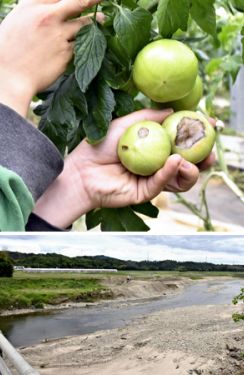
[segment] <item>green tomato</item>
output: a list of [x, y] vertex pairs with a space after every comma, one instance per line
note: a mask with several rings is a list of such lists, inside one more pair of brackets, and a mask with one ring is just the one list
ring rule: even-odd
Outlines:
[[172, 152], [181, 155], [185, 159], [192, 163], [197, 164], [206, 158], [210, 153], [214, 145], [216, 137], [215, 131], [213, 127], [205, 117], [200, 113], [189, 111], [181, 111], [171, 115], [164, 120], [163, 126], [171, 140]]
[[180, 99], [187, 95], [193, 88], [198, 74], [198, 61], [195, 55], [191, 49], [181, 42], [175, 40], [163, 39], [151, 43], [144, 47], [139, 53], [136, 58], [133, 69], [133, 79], [138, 89], [152, 100], [156, 102], [166, 103]]
[[169, 138], [166, 132], [160, 124], [152, 121], [141, 121], [129, 127], [120, 138], [118, 146], [118, 155], [121, 162], [127, 170], [135, 174], [143, 176], [149, 176], [153, 174], [163, 166], [171, 152], [171, 146]]
[[202, 97], [203, 93], [203, 84], [201, 79], [198, 75], [194, 86], [190, 93], [181, 99], [166, 104], [168, 108], [172, 108], [176, 111], [186, 110], [193, 111], [196, 109]]

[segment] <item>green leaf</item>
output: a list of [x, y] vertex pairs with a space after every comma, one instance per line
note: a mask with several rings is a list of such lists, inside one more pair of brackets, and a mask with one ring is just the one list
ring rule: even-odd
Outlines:
[[137, 8], [132, 11], [126, 8], [118, 6], [118, 11], [114, 19], [114, 29], [118, 38], [119, 42], [126, 52], [129, 58], [133, 60], [141, 48], [149, 42], [152, 18], [152, 16], [149, 12], [142, 8]]
[[121, 91], [117, 90], [119, 91], [114, 91], [115, 99], [116, 103], [115, 112], [116, 116], [119, 117], [124, 116], [135, 111], [135, 104], [132, 96], [129, 94], [125, 92]]
[[214, 6], [215, 0], [191, 0], [190, 14], [197, 24], [199, 25], [202, 30], [211, 35], [215, 37], [216, 37], [216, 15]]
[[84, 94], [81, 92], [74, 75], [66, 77], [62, 77], [55, 86], [55, 91], [48, 94], [45, 102], [40, 106], [36, 108], [35, 113], [42, 116], [39, 126], [40, 130], [47, 135], [62, 153], [64, 153], [65, 149], [69, 142], [71, 142], [78, 128], [82, 116], [87, 115], [87, 103]]
[[236, 79], [242, 64], [241, 57], [237, 55], [238, 56], [230, 56], [228, 55], [223, 58], [222, 66], [221, 64], [221, 66], [224, 72], [228, 72], [231, 76], [232, 78], [232, 82], [234, 83]]
[[96, 227], [101, 223], [102, 219], [102, 210], [100, 209], [96, 209], [91, 211], [86, 214], [86, 226], [88, 230], [92, 229]]
[[154, 206], [151, 202], [147, 202], [137, 205], [133, 205], [131, 206], [133, 210], [144, 215], [148, 216], [152, 218], [157, 218], [159, 213], [159, 212], [158, 208]]
[[118, 36], [116, 35], [108, 38], [108, 46], [109, 48], [117, 58], [117, 63], [126, 67], [127, 68], [129, 68], [130, 59], [125, 48], [125, 50], [121, 43]]
[[94, 144], [100, 141], [104, 138], [107, 133], [108, 128], [110, 123], [112, 119], [112, 113], [115, 107], [115, 102], [114, 95], [111, 89], [108, 85], [103, 78], [98, 76], [94, 79], [87, 92], [86, 96], [88, 107], [88, 113], [86, 117], [83, 122], [83, 127], [89, 142], [92, 144]]
[[123, 208], [119, 208], [115, 209], [111, 208], [107, 208], [97, 209], [90, 212], [86, 215], [86, 225], [88, 230], [93, 228], [101, 224], [101, 231], [118, 231], [122, 232], [127, 231], [148, 231], [150, 228], [144, 223], [142, 219], [135, 214], [131, 207], [125, 207]]
[[121, 3], [122, 5], [130, 9], [133, 9], [137, 8], [137, 5], [135, 0], [122, 0]]
[[126, 67], [119, 62], [113, 51], [109, 50], [105, 57], [103, 62], [102, 67], [99, 73], [105, 80], [109, 85], [111, 87], [115, 89], [119, 89], [121, 86], [125, 85], [129, 78], [129, 74], [130, 74]]
[[234, 8], [240, 12], [244, 12], [244, 0], [232, 0], [232, 4], [234, 7]]
[[82, 92], [86, 91], [88, 86], [97, 74], [101, 67], [104, 58], [107, 45], [106, 39], [102, 32], [96, 24], [92, 23], [81, 28], [80, 32], [77, 35], [75, 43], [75, 57], [74, 61], [75, 67], [75, 75], [78, 83]]
[[75, 108], [76, 107], [83, 113], [87, 113], [87, 106], [84, 94], [80, 90], [75, 79], [74, 74], [62, 82], [59, 88], [54, 94], [50, 105], [48, 109], [48, 120], [55, 124], [62, 124], [60, 125], [69, 124], [74, 127], [77, 123], [77, 118]]
[[189, 0], [160, 0], [159, 3], [157, 12], [158, 24], [159, 30], [162, 37], [169, 38], [179, 29], [186, 32], [189, 16]]
[[148, 231], [150, 228], [144, 223], [142, 219], [137, 216], [130, 207], [123, 207], [125, 208], [112, 209], [106, 208], [102, 209], [102, 213], [101, 228], [102, 231]]
[[211, 75], [218, 71], [220, 69], [222, 62], [222, 58], [220, 57], [218, 58], [212, 58], [208, 64], [207, 64], [205, 69], [207, 74]]

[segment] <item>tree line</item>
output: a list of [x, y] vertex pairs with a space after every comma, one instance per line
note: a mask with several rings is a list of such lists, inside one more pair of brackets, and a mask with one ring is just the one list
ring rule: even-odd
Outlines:
[[37, 268], [86, 268], [84, 269], [93, 268], [100, 268], [109, 269], [114, 268], [123, 271], [123, 270], [130, 271], [134, 270], [137, 271], [183, 271], [203, 271], [208, 272], [215, 271], [244, 272], [244, 265], [215, 264], [207, 262], [196, 262], [190, 261], [180, 262], [172, 260], [156, 261], [138, 261], [124, 260], [103, 256], [86, 256], [70, 257], [54, 253], [39, 254], [2, 251], [1, 253], [10, 260], [8, 261], [15, 266], [19, 266]]

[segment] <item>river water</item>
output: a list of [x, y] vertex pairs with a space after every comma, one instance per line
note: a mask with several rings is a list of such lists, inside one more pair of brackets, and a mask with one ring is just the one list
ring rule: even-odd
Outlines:
[[123, 327], [134, 319], [141, 316], [157, 312], [164, 309], [171, 309], [196, 305], [208, 305], [231, 304], [233, 297], [239, 293], [244, 284], [243, 280], [236, 279], [232, 280], [217, 280], [205, 281], [185, 288], [182, 293], [174, 295], [161, 297], [156, 299], [135, 301], [128, 303], [124, 303], [115, 301], [99, 304], [99, 306], [90, 306], [79, 308], [72, 308], [64, 310], [58, 310], [46, 313], [35, 313], [23, 315], [0, 317], [0, 329], [15, 347], [26, 346], [36, 344], [46, 339], [91, 333], [100, 330], [110, 329]]

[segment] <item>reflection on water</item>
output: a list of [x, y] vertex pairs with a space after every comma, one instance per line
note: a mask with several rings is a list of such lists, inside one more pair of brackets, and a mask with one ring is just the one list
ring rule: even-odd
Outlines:
[[182, 293], [168, 297], [164, 297], [144, 302], [133, 301], [128, 305], [119, 304], [115, 301], [97, 306], [92, 306], [85, 308], [76, 308], [46, 313], [40, 313], [9, 317], [4, 317], [0, 318], [0, 328], [14, 346], [25, 346], [37, 343], [48, 338], [57, 338], [81, 334], [91, 333], [100, 330], [124, 327], [133, 319], [143, 315], [147, 315], [165, 309], [190, 306], [193, 305], [202, 305], [231, 304], [233, 297], [238, 294], [243, 286], [243, 281], [238, 280], [210, 281], [187, 287]]

